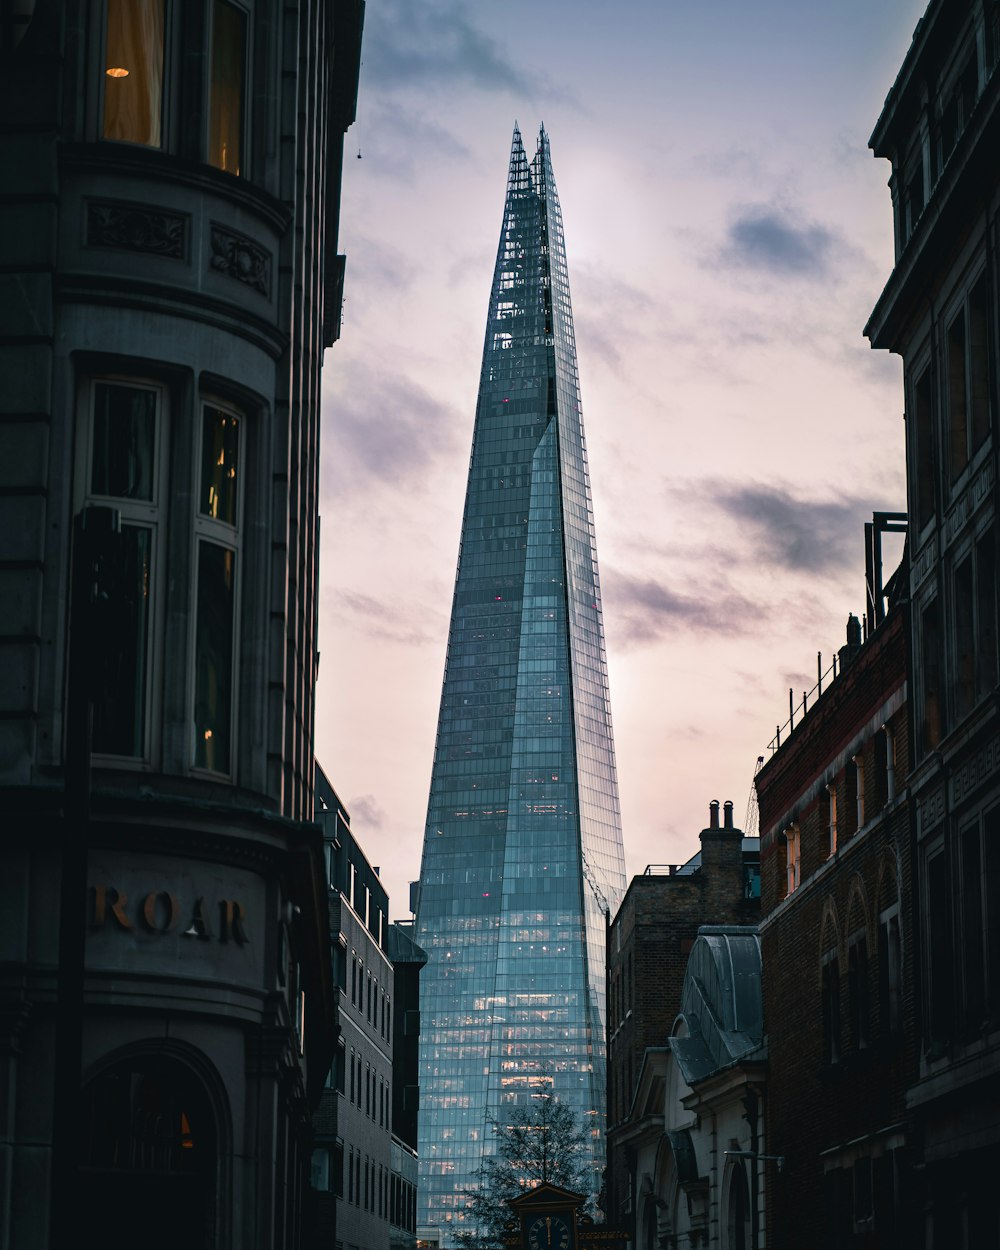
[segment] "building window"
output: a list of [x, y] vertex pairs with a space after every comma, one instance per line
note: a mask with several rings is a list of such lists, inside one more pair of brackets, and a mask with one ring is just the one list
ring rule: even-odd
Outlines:
[[[172, 1059], [143, 1055], [122, 1060], [96, 1077], [81, 1091], [80, 1165], [87, 1175], [75, 1216], [88, 1225], [105, 1217], [110, 1210], [134, 1213], [138, 1220], [141, 1211], [155, 1211], [160, 1245], [210, 1246], [218, 1244], [217, 1218], [219, 1157], [217, 1128], [208, 1091], [186, 1066]], [[191, 1212], [201, 1213], [197, 1224], [191, 1220]]]
[[912, 158], [907, 167], [904, 177], [903, 204], [903, 225], [902, 240], [904, 244], [910, 237], [923, 210], [925, 202], [924, 163], [922, 147]]
[[821, 959], [821, 993], [822, 1007], [823, 1053], [824, 1061], [831, 1065], [838, 1062], [840, 1055], [840, 998], [839, 963], [836, 951], [830, 951]]
[[865, 932], [861, 930], [851, 935], [848, 941], [848, 1000], [850, 1019], [851, 1040], [855, 1048], [860, 1049], [868, 1045], [869, 1033], [868, 958]]
[[910, 500], [910, 512], [915, 515], [918, 531], [933, 517], [935, 510], [935, 483], [937, 459], [934, 438], [931, 370], [928, 365], [920, 375], [913, 387], [913, 419], [912, 423], [913, 471], [911, 478], [913, 485], [913, 495]]
[[103, 138], [153, 147], [161, 147], [164, 70], [164, 0], [107, 0], [107, 18], [103, 88]]
[[789, 896], [800, 884], [801, 864], [801, 844], [800, 833], [797, 825], [792, 825], [785, 831], [786, 851], [786, 892]]
[[898, 1037], [902, 1030], [901, 1007], [901, 940], [898, 902], [894, 902], [879, 913], [879, 943], [878, 952], [880, 1033], [885, 1041]]
[[832, 857], [837, 850], [838, 838], [837, 793], [835, 784], [831, 784], [826, 787], [827, 799], [827, 851], [828, 857]]
[[727, 1208], [726, 1237], [726, 1250], [748, 1250], [751, 1244], [751, 1208], [749, 1198], [749, 1190], [745, 1168], [740, 1163], [733, 1166], [730, 1175]]
[[976, 684], [977, 698], [982, 698], [996, 686], [998, 676], [996, 559], [993, 532], [991, 528], [977, 544], [975, 549], [976, 597]]
[[326, 1192], [330, 1190], [330, 1152], [324, 1148], [317, 1148], [312, 1152], [310, 1184], [314, 1190]]
[[208, 158], [210, 165], [239, 176], [243, 159], [246, 74], [248, 43], [248, 15], [243, 9], [227, 0], [213, 0], [212, 12], [211, 61]]
[[920, 741], [924, 753], [933, 749], [939, 744], [943, 733], [944, 721], [943, 695], [941, 675], [941, 643], [939, 603], [934, 598], [923, 611], [920, 620], [919, 670], [921, 679], [920, 728]]
[[855, 1232], [862, 1232], [872, 1227], [874, 1211], [873, 1202], [872, 1162], [870, 1157], [861, 1157], [854, 1162], [853, 1169], [853, 1219]]
[[194, 766], [225, 775], [233, 773], [237, 644], [238, 571], [241, 511], [241, 417], [215, 404], [204, 404], [202, 412], [199, 503], [195, 522], [197, 566], [194, 661]]
[[855, 778], [856, 828], [860, 829], [864, 826], [866, 817], [865, 804], [865, 770], [863, 757], [860, 753], [852, 758], [855, 771]]
[[984, 1026], [986, 1014], [986, 994], [985, 937], [981, 842], [980, 826], [978, 820], [961, 831], [960, 842], [962, 884], [961, 893], [961, 988], [963, 1000], [963, 1021], [965, 1036], [976, 1036]]
[[954, 982], [952, 922], [951, 877], [946, 848], [940, 843], [927, 856], [925, 863], [926, 908], [927, 922], [926, 999], [928, 1007], [925, 1024], [928, 1047], [934, 1058], [951, 1037], [954, 1006]]
[[880, 774], [882, 778], [882, 794], [885, 805], [891, 804], [896, 799], [896, 777], [895, 738], [891, 726], [885, 725], [877, 739], [880, 756]]
[[968, 421], [966, 387], [967, 383], [966, 357], [967, 341], [964, 308], [954, 319], [948, 329], [946, 339], [948, 391], [948, 415], [950, 471], [952, 481], [956, 478], [968, 462]]
[[948, 393], [948, 431], [950, 479], [954, 482], [986, 438], [990, 425], [989, 356], [986, 280], [983, 274], [969, 293], [967, 304], [962, 306], [948, 327], [946, 342]]
[[113, 581], [117, 603], [108, 617], [108, 628], [114, 633], [107, 650], [114, 657], [112, 670], [94, 701], [92, 742], [94, 753], [143, 760], [150, 758], [151, 712], [156, 621], [154, 612], [160, 553], [161, 512], [163, 464], [160, 449], [165, 443], [164, 393], [157, 387], [110, 379], [91, 382], [85, 406], [86, 437], [81, 441], [87, 450], [80, 503], [110, 506], [120, 511], [122, 535], [116, 549]]

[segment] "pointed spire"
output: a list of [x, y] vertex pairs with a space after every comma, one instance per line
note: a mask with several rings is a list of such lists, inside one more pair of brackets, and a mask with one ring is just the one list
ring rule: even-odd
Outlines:
[[515, 192], [522, 193], [527, 190], [529, 183], [529, 174], [527, 160], [518, 123], [515, 121], [511, 148], [508, 183], [508, 194]]

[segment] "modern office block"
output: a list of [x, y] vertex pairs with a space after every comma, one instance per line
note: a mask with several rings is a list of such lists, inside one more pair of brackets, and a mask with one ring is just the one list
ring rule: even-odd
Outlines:
[[574, 1109], [592, 1144], [593, 1194], [598, 1195], [604, 1163], [605, 1073], [605, 929], [624, 889], [624, 868], [596, 551], [561, 213], [544, 129], [530, 163], [515, 127], [502, 229], [491, 295], [421, 870], [415, 937], [429, 958], [421, 983], [419, 1236], [446, 1245], [463, 1222], [467, 1191], [493, 1141], [493, 1123], [546, 1087]]

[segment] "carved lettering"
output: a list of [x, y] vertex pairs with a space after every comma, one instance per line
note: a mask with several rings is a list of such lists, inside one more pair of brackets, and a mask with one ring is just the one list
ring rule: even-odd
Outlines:
[[[181, 922], [181, 903], [172, 892], [165, 890], [150, 890], [132, 910], [146, 932], [159, 936], [175, 931]], [[133, 921], [127, 913], [128, 896], [113, 886], [102, 884], [93, 886], [93, 901], [90, 923], [93, 929], [105, 928], [113, 920], [112, 926], [127, 932], [133, 931]], [[233, 942], [240, 947], [249, 943], [247, 928], [247, 909], [237, 900], [223, 899], [218, 901], [219, 919], [218, 940], [225, 943]], [[209, 941], [217, 935], [211, 918], [213, 908], [203, 895], [194, 900], [188, 925], [182, 932], [183, 936]]]

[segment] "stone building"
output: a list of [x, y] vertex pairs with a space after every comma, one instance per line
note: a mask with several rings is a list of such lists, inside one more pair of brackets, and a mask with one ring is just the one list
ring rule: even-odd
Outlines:
[[389, 952], [393, 965], [393, 987], [395, 1006], [392, 1018], [393, 1069], [392, 1078], [392, 1134], [389, 1207], [391, 1250], [408, 1250], [416, 1244], [418, 1164], [419, 1063], [420, 1007], [419, 990], [420, 974], [427, 961], [426, 954], [413, 938], [413, 922], [396, 921], [389, 928]]
[[635, 1182], [635, 1224], [631, 1244], [635, 1250], [657, 1250], [665, 1246], [689, 1246], [712, 1250], [746, 1250], [766, 1244], [762, 1186], [766, 1051], [763, 1041], [760, 946], [755, 928], [744, 926], [701, 926], [686, 963], [677, 1017], [664, 1044], [645, 1050], [629, 1120], [621, 1129], [617, 1143], [632, 1157]]
[[333, 1003], [323, 842], [313, 818], [313, 740], [317, 602], [319, 394], [324, 349], [338, 336], [343, 266], [337, 243], [342, 146], [357, 91], [363, 4], [140, 0], [41, 1], [5, 7], [0, 40], [0, 795], [6, 831], [0, 861], [0, 1247], [66, 1245], [110, 1221], [150, 1247], [297, 1247], [311, 1148], [309, 1117], [329, 1066]]
[[732, 802], [726, 802], [721, 827], [718, 801], [710, 805], [710, 825], [700, 833], [701, 849], [686, 865], [649, 866], [643, 875], [634, 877], [610, 926], [608, 944], [608, 1166], [606, 1176], [606, 1213], [609, 1224], [634, 1231], [636, 1215], [635, 1155], [628, 1143], [636, 1118], [643, 1114], [635, 1095], [648, 1049], [666, 1046], [680, 1008], [681, 990], [690, 954], [702, 923], [753, 925], [759, 913], [758, 843], [734, 826]]
[[[914, 1133], [907, 1116], [906, 1093], [915, 1073], [914, 944], [911, 823], [907, 789], [910, 775], [905, 608], [897, 603], [883, 618], [881, 592], [876, 583], [863, 642], [861, 623], [852, 616], [835, 677], [828, 679], [808, 710], [785, 734], [756, 778], [760, 814], [762, 915], [759, 929], [764, 971], [764, 1015], [769, 1063], [766, 1150], [783, 1159], [783, 1168], [765, 1167], [769, 1250], [809, 1244], [840, 1250], [863, 1245], [872, 1250], [917, 1245], [912, 1221]], [[902, 595], [906, 574], [905, 563], [892, 585]]]
[[417, 1158], [417, 1041], [419, 1034], [419, 975], [427, 957], [412, 939], [411, 925], [389, 923], [389, 899], [378, 874], [351, 831], [349, 814], [322, 771], [317, 769], [318, 816], [324, 832], [335, 1001], [334, 1059], [313, 1118], [312, 1207], [308, 1245], [314, 1250], [404, 1250], [415, 1245]]
[[914, 751], [909, 783], [916, 811], [914, 885], [920, 1066], [905, 1103], [921, 1147], [923, 1169], [918, 1197], [922, 1246], [963, 1248], [1000, 1242], [1000, 1216], [992, 1187], [1000, 1159], [1000, 715], [997, 638], [998, 476], [998, 211], [1000, 207], [1000, 9], [994, 0], [934, 0], [928, 6], [873, 132], [871, 149], [889, 162], [896, 263], [864, 331], [874, 347], [896, 353], [903, 363], [909, 532]]

